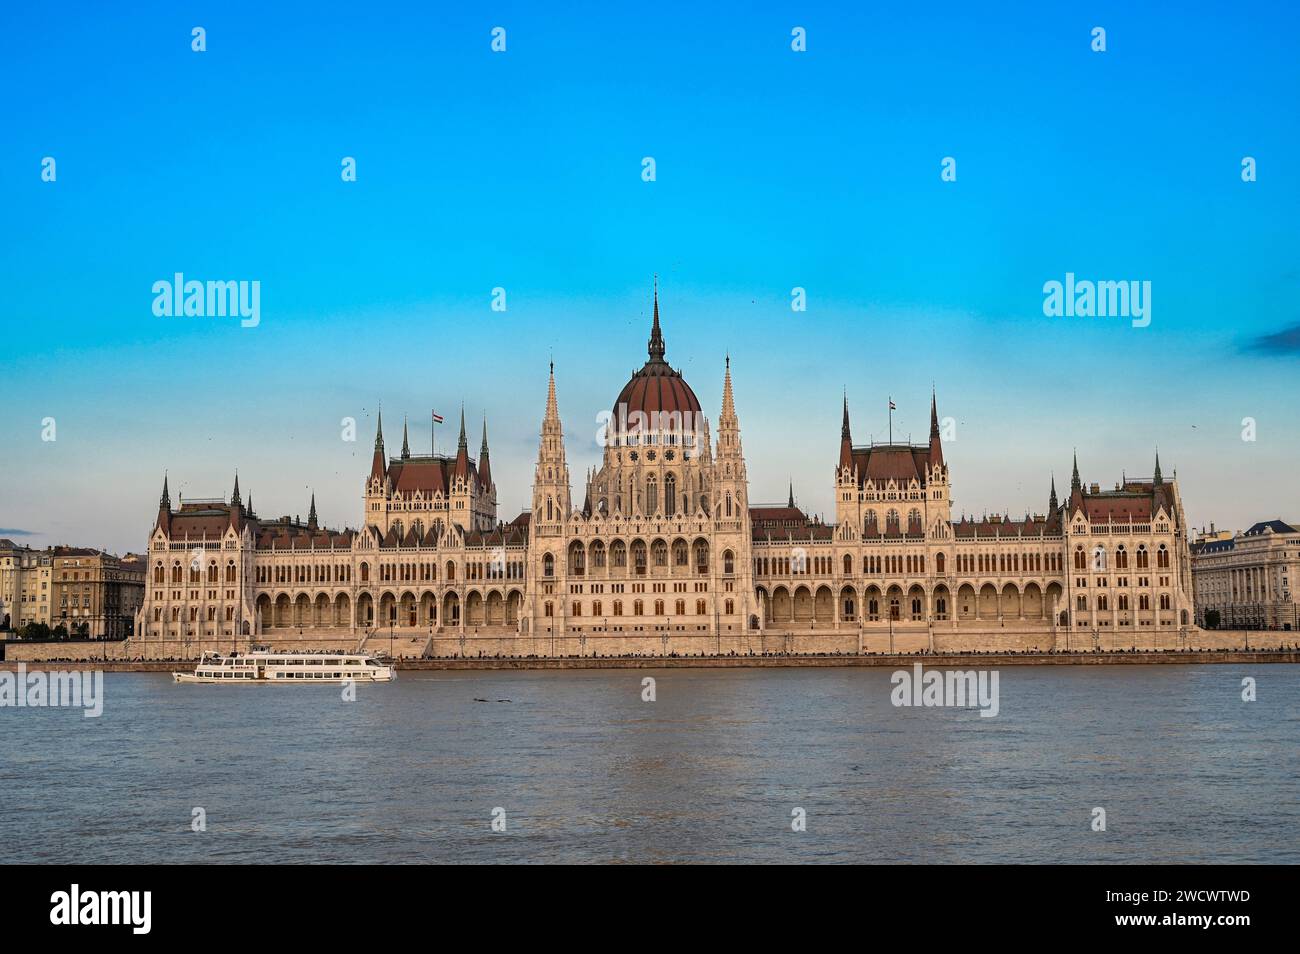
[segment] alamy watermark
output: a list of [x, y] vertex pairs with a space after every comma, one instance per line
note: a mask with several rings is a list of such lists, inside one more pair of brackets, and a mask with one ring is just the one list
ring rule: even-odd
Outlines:
[[172, 281], [160, 280], [153, 283], [152, 290], [154, 295], [153, 314], [158, 317], [241, 317], [241, 327], [250, 328], [260, 324], [260, 280], [211, 281], [185, 280], [183, 273], [175, 273]]
[[19, 663], [15, 671], [0, 671], [0, 707], [28, 708], [57, 707], [81, 707], [85, 718], [97, 718], [103, 713], [103, 671], [28, 671], [25, 663]]
[[926, 671], [920, 663], [915, 663], [911, 670], [898, 670], [891, 675], [891, 702], [896, 707], [979, 707], [981, 717], [996, 717], [999, 711], [999, 673], [995, 670], [966, 671], [933, 669]]
[[1150, 280], [1108, 281], [1076, 280], [1074, 272], [1067, 272], [1064, 281], [1048, 280], [1043, 286], [1044, 301], [1042, 308], [1046, 317], [1108, 317], [1131, 318], [1133, 328], [1145, 328], [1151, 323], [1151, 284]]

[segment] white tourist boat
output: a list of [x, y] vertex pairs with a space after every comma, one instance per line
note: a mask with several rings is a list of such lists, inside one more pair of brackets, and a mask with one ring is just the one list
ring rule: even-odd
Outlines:
[[349, 682], [390, 682], [396, 679], [396, 670], [389, 662], [383, 662], [368, 654], [339, 652], [299, 653], [256, 650], [248, 653], [230, 653], [204, 652], [194, 672], [173, 672], [174, 682], [182, 683], [257, 684], [264, 683], [293, 684], [322, 684]]

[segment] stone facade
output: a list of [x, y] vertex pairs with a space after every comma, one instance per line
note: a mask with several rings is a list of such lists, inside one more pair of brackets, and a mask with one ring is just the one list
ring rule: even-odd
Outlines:
[[584, 503], [574, 506], [554, 369], [550, 373], [529, 510], [508, 523], [499, 522], [485, 429], [477, 462], [469, 457], [463, 413], [456, 457], [411, 455], [404, 425], [402, 454], [386, 456], [381, 421], [362, 494], [363, 522], [358, 531], [320, 528], [313, 500], [308, 519], [261, 519], [235, 488], [229, 500], [188, 501], [173, 510], [165, 484], [149, 546], [149, 584], [137, 627], [143, 655], [187, 655], [195, 645], [297, 644], [351, 645], [407, 655], [531, 655], [885, 651], [893, 649], [1016, 649], [1185, 645], [1192, 623], [1190, 550], [1176, 479], [1165, 481], [1157, 458], [1151, 479], [1126, 479], [1109, 491], [1081, 482], [1076, 459], [1069, 498], [1058, 503], [1054, 481], [1044, 514], [954, 520], [952, 476], [944, 456], [935, 395], [927, 444], [853, 445], [846, 397], [834, 479], [836, 523], [823, 525], [794, 506], [756, 506], [749, 501], [747, 471], [729, 361], [723, 370], [723, 397], [715, 436], [682, 374], [667, 363], [656, 294], [647, 361], [622, 390], [605, 422], [602, 461], [583, 481]]
[[61, 625], [70, 633], [99, 638], [119, 639], [132, 635], [136, 617], [143, 601], [144, 583], [144, 559], [130, 554], [122, 558], [95, 549], [58, 546], [39, 551], [13, 545], [10, 540], [0, 541], [0, 624], [6, 621], [14, 631], [29, 623], [43, 623], [53, 628]]
[[1246, 531], [1235, 534], [1213, 533], [1194, 542], [1191, 547], [1197, 625], [1206, 626], [1206, 612], [1215, 611], [1219, 614], [1219, 625], [1226, 629], [1240, 628], [1290, 630], [1300, 630], [1300, 609], [1293, 595], [1293, 583], [1300, 572], [1300, 532], [1295, 523], [1273, 520], [1257, 523]]

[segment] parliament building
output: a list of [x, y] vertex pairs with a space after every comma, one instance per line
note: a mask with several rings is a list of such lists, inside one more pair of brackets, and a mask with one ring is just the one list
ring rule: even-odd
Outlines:
[[1059, 500], [1053, 479], [1042, 513], [954, 519], [953, 488], [933, 393], [928, 442], [855, 445], [846, 396], [837, 455], [826, 461], [837, 499], [833, 525], [795, 507], [751, 504], [740, 417], [727, 360], [715, 433], [690, 385], [667, 360], [656, 289], [647, 360], [616, 396], [605, 424], [602, 461], [573, 488], [553, 364], [549, 376], [529, 510], [506, 522], [499, 517], [486, 428], [476, 458], [470, 455], [463, 412], [456, 455], [412, 455], [405, 424], [400, 454], [388, 455], [379, 417], [371, 468], [362, 485], [362, 518], [357, 529], [329, 529], [319, 523], [313, 497], [307, 519], [261, 519], [235, 483], [230, 498], [171, 501], [166, 479], [149, 541], [147, 590], [134, 627], [144, 655], [177, 655], [235, 646], [362, 648], [408, 656], [702, 654], [1000, 649], [1177, 647], [1193, 625], [1188, 533], [1176, 479], [1164, 479], [1157, 456], [1151, 478], [1122, 480], [1109, 489], [1081, 481], [1076, 458], [1068, 495]]

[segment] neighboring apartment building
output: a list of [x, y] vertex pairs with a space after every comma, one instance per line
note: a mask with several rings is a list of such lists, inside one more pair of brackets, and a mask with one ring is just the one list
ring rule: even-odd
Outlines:
[[19, 545], [8, 539], [0, 539], [0, 630], [17, 630], [29, 622], [50, 624], [52, 591], [52, 557], [49, 550], [37, 550]]
[[1212, 531], [1191, 545], [1196, 622], [1204, 627], [1208, 611], [1218, 611], [1220, 628], [1300, 630], [1300, 613], [1294, 596], [1293, 584], [1300, 569], [1300, 522], [1275, 519], [1257, 523], [1244, 532], [1234, 534]]

